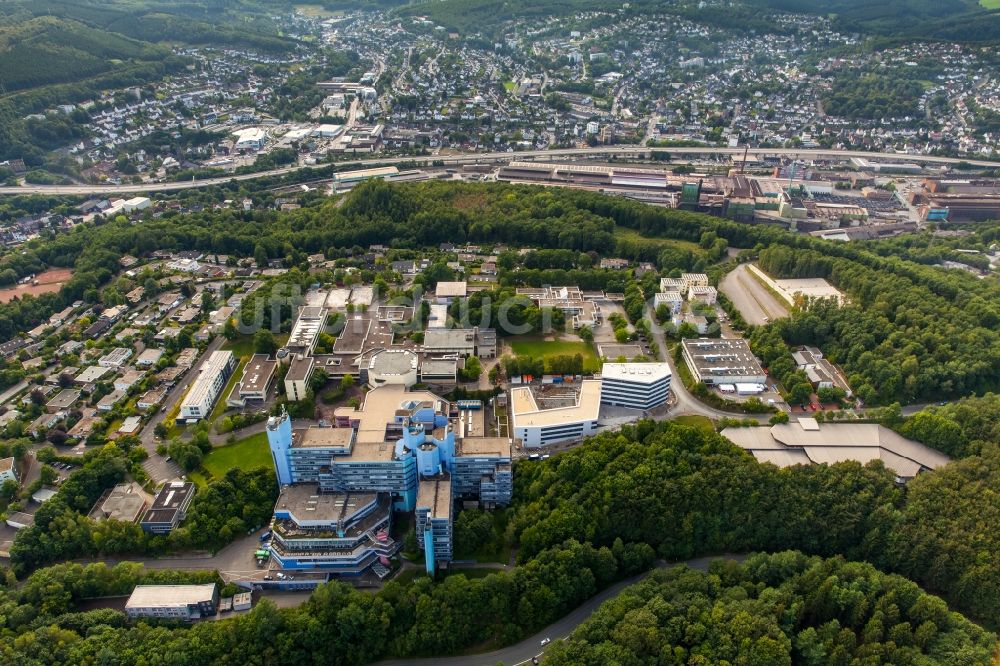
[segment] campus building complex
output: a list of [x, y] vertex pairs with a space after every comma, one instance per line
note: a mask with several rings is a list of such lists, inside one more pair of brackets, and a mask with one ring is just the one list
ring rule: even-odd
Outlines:
[[905, 438], [890, 429], [877, 424], [847, 423], [820, 423], [814, 418], [803, 417], [786, 424], [777, 424], [767, 428], [726, 428], [720, 433], [738, 446], [748, 451], [760, 462], [772, 463], [780, 467], [804, 464], [833, 464], [846, 461], [856, 461], [864, 464], [879, 459], [887, 468], [895, 473], [897, 482], [902, 483], [910, 480], [923, 471], [932, 470], [947, 464], [951, 458], [923, 444]]
[[[426, 558], [429, 571], [451, 560], [451, 504], [458, 499], [475, 500], [488, 507], [508, 504], [512, 495], [511, 439], [485, 436], [483, 405], [477, 401], [450, 402], [430, 392], [408, 390], [404, 383], [385, 383], [369, 391], [360, 408], [339, 408], [335, 413], [336, 427], [317, 427], [293, 431], [289, 416], [272, 417], [265, 428], [282, 493], [275, 511], [274, 539], [270, 548], [275, 561], [284, 567], [348, 575], [386, 571], [387, 560], [400, 547], [389, 538], [392, 510], [415, 511], [433, 526], [432, 553]], [[421, 505], [432, 495], [433, 505]]]
[[604, 363], [602, 371], [601, 404], [648, 410], [666, 403], [669, 395], [671, 376], [670, 366], [666, 363]]

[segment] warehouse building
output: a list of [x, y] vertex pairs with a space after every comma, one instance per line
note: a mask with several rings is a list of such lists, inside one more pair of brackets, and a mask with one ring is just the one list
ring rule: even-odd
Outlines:
[[129, 618], [176, 619], [190, 621], [214, 615], [218, 606], [219, 592], [215, 583], [195, 585], [139, 585], [135, 587], [125, 606], [125, 611]]
[[180, 411], [180, 418], [190, 421], [196, 421], [206, 417], [210, 414], [215, 403], [236, 367], [237, 363], [235, 358], [231, 351], [215, 351], [204, 364], [182, 403]]
[[601, 400], [602, 404], [645, 410], [652, 409], [666, 403], [668, 399], [672, 374], [668, 363], [604, 363], [602, 371]]
[[765, 384], [766, 376], [759, 362], [752, 352], [748, 342], [743, 339], [721, 339], [699, 338], [697, 339], [686, 339], [682, 341], [684, 359], [696, 380], [707, 385], [744, 383], [749, 384]]

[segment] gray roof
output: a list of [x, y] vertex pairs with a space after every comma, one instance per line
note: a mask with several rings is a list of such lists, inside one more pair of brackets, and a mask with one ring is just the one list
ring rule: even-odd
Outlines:
[[948, 463], [950, 457], [925, 445], [905, 438], [893, 431], [877, 424], [846, 423], [832, 423], [816, 424], [812, 418], [769, 427], [725, 428], [721, 434], [738, 446], [749, 451], [761, 462], [771, 462], [781, 467], [797, 464], [816, 463], [830, 464], [851, 460], [866, 463], [873, 460], [880, 460], [900, 477], [908, 480], [924, 469], [935, 469]]

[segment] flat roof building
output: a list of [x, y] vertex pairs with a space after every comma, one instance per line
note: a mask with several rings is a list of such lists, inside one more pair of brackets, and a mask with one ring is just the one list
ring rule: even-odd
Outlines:
[[46, 409], [50, 414], [65, 410], [71, 407], [80, 399], [81, 391], [73, 389], [63, 389], [46, 403]]
[[707, 385], [742, 383], [765, 384], [766, 376], [759, 362], [751, 350], [748, 342], [743, 339], [724, 339], [699, 338], [682, 340], [684, 359], [696, 380]]
[[132, 356], [132, 350], [124, 347], [119, 347], [104, 355], [98, 361], [98, 365], [107, 368], [119, 368]]
[[450, 303], [453, 299], [465, 298], [467, 294], [467, 283], [464, 281], [454, 281], [450, 282], [438, 282], [435, 288], [435, 297], [438, 303], [443, 304]]
[[289, 368], [285, 375], [284, 382], [286, 396], [291, 400], [298, 401], [305, 399], [308, 389], [308, 385], [315, 367], [315, 358], [311, 356], [297, 356], [293, 357], [289, 364]]
[[398, 551], [401, 545], [390, 537], [392, 503], [389, 494], [344, 492], [324, 492], [311, 483], [283, 486], [275, 507], [272, 528], [273, 539], [269, 547], [272, 557], [283, 569], [327, 571], [341, 575], [356, 575], [364, 573], [375, 564], [385, 562]]
[[125, 607], [126, 614], [133, 619], [142, 617], [153, 618], [191, 620], [207, 617], [215, 614], [219, 599], [219, 592], [215, 583], [196, 585], [139, 585], [135, 587]]
[[417, 382], [418, 358], [414, 352], [403, 349], [386, 349], [373, 354], [368, 363], [368, 384], [372, 388], [387, 384], [399, 384], [409, 388]]
[[231, 351], [215, 351], [202, 366], [188, 393], [183, 400], [180, 411], [180, 418], [188, 420], [199, 420], [210, 415], [214, 405], [237, 365], [236, 359]]
[[668, 363], [605, 363], [602, 369], [601, 404], [645, 410], [652, 409], [666, 403], [668, 399], [672, 374]]
[[324, 328], [329, 312], [325, 307], [302, 307], [285, 345], [290, 353], [307, 355], [313, 352], [317, 343], [319, 334]]
[[267, 398], [273, 382], [278, 361], [270, 359], [267, 354], [254, 354], [244, 368], [243, 376], [235, 385], [231, 394], [227, 400], [227, 405], [239, 407], [245, 406], [249, 402], [264, 402]]
[[526, 448], [534, 448], [558, 442], [578, 440], [595, 432], [599, 416], [601, 400], [601, 380], [584, 380], [577, 386], [552, 384], [543, 386], [537, 390], [526, 386], [515, 387], [510, 390], [514, 438], [520, 439]]
[[761, 462], [769, 462], [781, 467], [799, 464], [833, 464], [846, 461], [856, 461], [863, 464], [880, 459], [886, 467], [895, 473], [898, 482], [908, 481], [923, 471], [935, 469], [949, 463], [950, 457], [923, 444], [905, 438], [890, 429], [877, 424], [845, 423], [818, 423], [814, 418], [800, 418], [795, 421], [766, 428], [726, 428], [720, 433], [738, 446], [750, 452]]
[[169, 482], [160, 489], [154, 498], [152, 503], [141, 519], [140, 524], [143, 530], [156, 534], [165, 534], [170, 532], [182, 522], [193, 499], [195, 491], [195, 484], [191, 482]]
[[105, 520], [115, 520], [132, 523], [137, 522], [151, 501], [149, 497], [139, 484], [135, 482], [130, 482], [117, 485], [104, 492], [88, 515], [92, 519], [96, 521]]
[[416, 531], [419, 545], [424, 552], [426, 570], [432, 574], [440, 564], [446, 566], [453, 558], [452, 510], [453, 500], [450, 476], [442, 474], [421, 479], [418, 488], [415, 511], [416, 521]]

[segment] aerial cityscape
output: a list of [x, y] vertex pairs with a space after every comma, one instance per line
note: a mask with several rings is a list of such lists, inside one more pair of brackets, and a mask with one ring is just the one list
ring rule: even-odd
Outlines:
[[521, 0], [190, 0], [5, 0], [0, 3], [0, 629], [3, 664], [373, 664], [405, 666], [633, 664], [982, 665], [1000, 664], [1000, 53], [1000, 4], [993, 0], [662, 0], [526, 3]]

